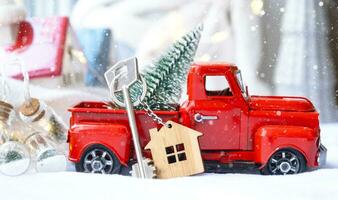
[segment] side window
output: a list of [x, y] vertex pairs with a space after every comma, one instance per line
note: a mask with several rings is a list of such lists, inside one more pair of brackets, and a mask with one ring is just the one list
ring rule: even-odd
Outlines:
[[226, 76], [206, 76], [205, 79], [205, 86], [206, 94], [209, 96], [233, 96], [233, 94], [231, 90], [228, 82], [225, 77]]

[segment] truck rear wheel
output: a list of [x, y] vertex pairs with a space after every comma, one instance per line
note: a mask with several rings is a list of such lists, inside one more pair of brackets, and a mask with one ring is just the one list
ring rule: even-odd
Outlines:
[[305, 159], [303, 155], [297, 151], [292, 149], [281, 149], [283, 150], [279, 150], [272, 155], [269, 160], [261, 171], [262, 174], [269, 175], [280, 175], [295, 174], [303, 172], [306, 170], [306, 163]]
[[80, 162], [75, 164], [76, 170], [76, 171], [80, 172], [93, 173], [110, 174], [114, 174], [119, 173], [121, 165], [114, 153], [107, 148], [102, 145], [94, 145], [92, 146], [86, 150], [82, 157]]

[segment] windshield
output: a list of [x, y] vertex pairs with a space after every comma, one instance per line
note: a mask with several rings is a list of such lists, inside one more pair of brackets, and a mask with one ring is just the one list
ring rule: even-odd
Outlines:
[[246, 100], [248, 96], [247, 97], [247, 93], [245, 85], [244, 85], [241, 73], [241, 71], [239, 70], [235, 72], [237, 73], [235, 74], [237, 79], [238, 84], [240, 87], [242, 94], [243, 95]]

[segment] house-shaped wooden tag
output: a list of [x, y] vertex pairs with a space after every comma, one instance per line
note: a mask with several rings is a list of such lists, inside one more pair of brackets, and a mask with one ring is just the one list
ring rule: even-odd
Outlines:
[[157, 178], [169, 178], [176, 177], [187, 176], [204, 172], [204, 168], [202, 160], [198, 141], [198, 137], [202, 135], [201, 133], [177, 123], [169, 121], [165, 124], [170, 124], [171, 127], [163, 126], [158, 132], [157, 128], [149, 130], [150, 132], [151, 141], [147, 145], [144, 149], [150, 149], [152, 156], [157, 172]]

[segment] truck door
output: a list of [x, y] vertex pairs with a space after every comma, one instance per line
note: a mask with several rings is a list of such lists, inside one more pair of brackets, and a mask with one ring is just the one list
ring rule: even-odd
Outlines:
[[196, 101], [193, 117], [194, 124], [193, 122], [194, 129], [203, 133], [203, 136], [199, 138], [201, 150], [239, 150], [241, 122], [241, 111], [239, 102], [233, 92], [225, 75], [222, 75], [206, 75], [204, 78], [204, 85], [206, 97], [205, 99]]

